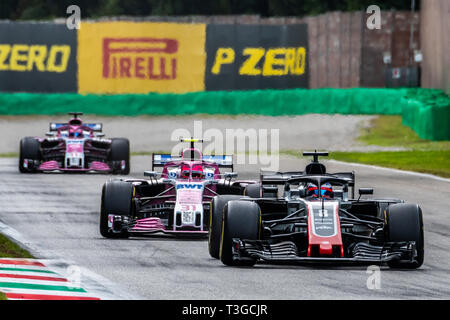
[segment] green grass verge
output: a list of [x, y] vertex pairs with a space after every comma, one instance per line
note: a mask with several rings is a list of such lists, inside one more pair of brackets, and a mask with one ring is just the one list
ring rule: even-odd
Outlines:
[[[6, 237], [4, 235], [0, 234], [0, 258], [34, 258], [29, 252], [24, 249], [23, 249], [18, 245], [10, 240]], [[8, 300], [5, 294], [1, 292], [0, 293], [0, 300]]]
[[[23, 249], [18, 245], [10, 240], [6, 237], [4, 235], [0, 234], [0, 258], [34, 258], [29, 252], [24, 249]], [[1, 292], [0, 293], [0, 300], [8, 300], [5, 294]]]
[[7, 153], [0, 153], [0, 158], [18, 158], [19, 156], [19, 154], [15, 152], [9, 152]]
[[383, 116], [378, 117], [373, 120], [369, 128], [362, 129], [361, 134], [358, 140], [368, 145], [395, 147], [402, 147], [408, 149], [408, 151], [387, 152], [334, 152], [330, 153], [330, 158], [341, 161], [367, 164], [432, 174], [450, 178], [450, 141], [434, 141], [422, 139], [410, 128], [402, 124], [401, 116]]
[[341, 161], [367, 164], [419, 172], [432, 174], [448, 178], [450, 178], [450, 150], [434, 151], [421, 151], [416, 150], [412, 151], [404, 151], [370, 152], [366, 153], [360, 152], [330, 152], [330, 158]]
[[34, 258], [29, 252], [24, 249], [23, 249], [18, 245], [10, 240], [6, 237], [4, 235], [0, 234], [0, 257], [5, 258]]
[[[425, 151], [414, 150], [410, 151], [393, 151], [371, 152], [330, 152], [327, 158], [345, 162], [357, 163], [387, 167], [398, 169], [418, 172], [432, 174], [447, 178], [450, 178], [450, 150], [435, 150]], [[281, 154], [290, 156], [301, 157], [302, 151], [286, 150], [281, 152]]]
[[358, 140], [368, 145], [402, 147], [413, 150], [450, 150], [450, 141], [434, 141], [422, 139], [410, 128], [402, 124], [401, 116], [386, 116], [382, 115], [372, 120], [370, 127], [362, 129]]
[[[432, 174], [448, 178], [450, 178], [450, 141], [433, 141], [422, 139], [411, 129], [403, 124], [400, 116], [383, 116], [376, 117], [371, 123], [371, 126], [361, 130], [361, 136], [357, 139], [367, 145], [372, 145], [388, 147], [402, 147], [408, 149], [404, 151], [357, 152], [330, 152], [329, 158], [341, 161], [373, 165]], [[300, 156], [302, 152], [290, 150], [281, 153], [293, 156]]]
[[[390, 147], [402, 147], [407, 149], [407, 151], [392, 152], [330, 152], [330, 158], [342, 161], [368, 164], [420, 172], [433, 174], [445, 177], [450, 177], [450, 141], [434, 141], [422, 139], [410, 128], [402, 124], [401, 116], [388, 116], [382, 115], [372, 120], [370, 127], [362, 129], [358, 140], [367, 145], [372, 145]], [[169, 153], [160, 151], [138, 151], [136, 152], [131, 152], [131, 156], [149, 156], [153, 153]], [[301, 155], [301, 151], [287, 150], [280, 153], [284, 154], [297, 156]], [[18, 153], [3, 153], [0, 157], [18, 157]]]

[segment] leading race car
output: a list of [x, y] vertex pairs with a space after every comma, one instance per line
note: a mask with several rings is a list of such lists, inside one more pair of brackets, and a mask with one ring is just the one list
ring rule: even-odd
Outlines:
[[122, 174], [126, 175], [130, 172], [129, 139], [121, 138], [105, 139], [102, 130], [102, 124], [98, 123], [83, 123], [79, 117], [82, 113], [74, 112], [70, 112], [73, 117], [68, 123], [50, 123], [50, 130], [45, 138], [35, 137], [24, 137], [20, 142], [19, 171], [23, 173], [48, 172], [54, 171], [65, 172], [100, 172]]
[[[252, 266], [258, 261], [278, 263], [315, 263], [386, 264], [394, 268], [419, 268], [424, 260], [424, 241], [422, 211], [417, 204], [406, 203], [399, 199], [361, 199], [361, 195], [373, 194], [373, 188], [359, 188], [359, 199], [354, 198], [355, 177], [354, 172], [326, 173], [326, 167], [318, 161], [318, 156], [327, 156], [328, 152], [305, 152], [304, 156], [313, 156], [314, 160], [306, 167], [305, 171], [266, 173], [261, 175], [260, 183], [250, 186], [249, 197], [242, 197], [231, 200], [216, 196], [212, 202], [221, 203], [220, 207], [213, 208], [210, 229], [209, 251], [212, 257], [220, 259], [227, 266]], [[350, 188], [352, 199], [348, 199]]]
[[162, 172], [150, 171], [143, 172], [149, 179], [111, 179], [104, 184], [102, 191], [100, 219], [100, 232], [102, 236], [109, 238], [120, 238], [132, 235], [146, 235], [156, 233], [162, 233], [176, 235], [207, 235], [209, 224], [209, 214], [212, 198], [218, 194], [227, 199], [234, 195], [243, 195], [246, 186], [256, 182], [244, 180], [238, 181], [233, 179], [238, 175], [233, 172], [220, 173], [219, 168], [227, 168], [233, 170], [233, 157], [229, 155], [218, 155], [210, 156], [204, 155], [194, 146], [194, 142], [203, 142], [200, 139], [181, 139], [182, 142], [190, 142], [190, 147], [183, 150], [179, 156], [173, 156], [169, 154], [152, 154], [152, 170], [156, 167], [163, 167]]

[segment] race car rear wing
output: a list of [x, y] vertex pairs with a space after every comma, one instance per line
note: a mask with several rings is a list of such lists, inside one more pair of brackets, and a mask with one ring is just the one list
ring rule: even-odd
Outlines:
[[305, 172], [301, 171], [278, 172], [265, 172], [261, 170], [260, 175], [260, 180], [262, 184], [281, 185], [285, 184], [288, 180], [289, 179], [296, 176], [300, 176], [305, 175]]
[[[301, 171], [279, 172], [267, 172], [261, 171], [260, 176], [260, 180], [262, 184], [282, 185], [288, 182], [289, 179], [304, 177], [309, 176], [305, 172]], [[324, 174], [324, 176], [337, 177], [335, 178], [343, 179], [347, 180], [349, 186], [353, 187], [355, 183], [355, 174], [352, 170], [352, 172], [340, 172], [336, 173]]]
[[[303, 176], [303, 178], [311, 176], [302, 171], [280, 172], [265, 172], [261, 171], [260, 176], [260, 180], [264, 189], [264, 185], [285, 185], [290, 180], [295, 182], [295, 178], [299, 178], [300, 181]], [[352, 198], [356, 197], [355, 196], [355, 174], [352, 170], [352, 172], [342, 172], [326, 174], [323, 174], [324, 177], [333, 177], [338, 179], [342, 179], [347, 181], [349, 187], [351, 187]]]
[[[83, 123], [83, 126], [86, 126], [90, 128], [95, 132], [102, 132], [102, 123]], [[56, 131], [60, 128], [69, 124], [67, 123], [50, 123], [49, 126], [50, 131]]]
[[[222, 168], [229, 168], [233, 170], [233, 155], [203, 155], [201, 160], [214, 163]], [[179, 156], [173, 156], [170, 154], [152, 154], [152, 171], [156, 167], [163, 167], [167, 163], [173, 161], [179, 161], [184, 159]]]

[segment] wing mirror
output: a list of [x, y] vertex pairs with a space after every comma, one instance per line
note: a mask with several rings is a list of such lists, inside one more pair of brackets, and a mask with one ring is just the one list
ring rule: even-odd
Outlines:
[[95, 136], [98, 137], [104, 137], [105, 135], [105, 133], [96, 133]]
[[225, 174], [224, 172], [224, 178], [226, 179], [230, 179], [235, 178], [239, 175], [238, 174], [237, 172], [226, 172]]
[[373, 193], [373, 188], [360, 188], [359, 191], [359, 195], [372, 195]]
[[51, 137], [52, 137], [56, 136], [56, 132], [55, 132], [50, 131], [46, 133], [46, 136]]
[[373, 193], [373, 188], [359, 188], [359, 196], [358, 201], [359, 201], [362, 195], [372, 195]]
[[144, 176], [152, 178], [156, 178], [158, 174], [158, 172], [154, 171], [144, 171]]

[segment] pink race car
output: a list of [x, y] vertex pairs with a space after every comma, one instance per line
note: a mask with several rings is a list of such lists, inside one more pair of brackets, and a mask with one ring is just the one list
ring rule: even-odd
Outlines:
[[121, 138], [105, 139], [102, 130], [102, 123], [83, 123], [79, 117], [82, 113], [73, 112], [68, 113], [74, 117], [67, 123], [50, 123], [50, 129], [45, 138], [33, 137], [26, 137], [20, 140], [20, 148], [19, 171], [23, 173], [48, 172], [56, 171], [63, 172], [99, 172], [123, 174], [128, 174], [130, 170], [129, 139]]
[[[184, 149], [179, 156], [174, 157], [169, 154], [152, 154], [152, 168], [157, 167], [163, 168], [160, 174], [155, 171], [145, 171], [144, 175], [149, 179], [111, 179], [104, 184], [102, 191], [100, 221], [100, 234], [107, 238], [121, 238], [133, 235], [146, 235], [159, 232], [177, 235], [208, 235], [211, 206], [218, 206], [225, 205], [224, 200], [214, 202], [218, 195], [226, 195], [227, 200], [240, 199], [244, 197], [249, 186], [256, 182], [245, 180], [239, 181], [233, 180], [237, 175], [233, 171], [233, 157], [229, 155], [206, 156], [194, 147], [194, 142], [202, 142], [200, 139], [181, 139], [182, 142], [191, 142], [190, 148]], [[231, 172], [221, 173], [219, 167], [231, 169]]]

